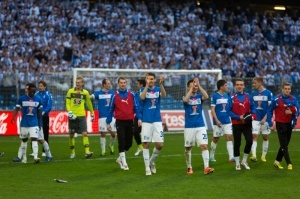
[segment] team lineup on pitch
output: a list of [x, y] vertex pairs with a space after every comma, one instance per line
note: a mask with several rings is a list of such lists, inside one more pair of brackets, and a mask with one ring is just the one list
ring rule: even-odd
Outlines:
[[[289, 156], [288, 147], [291, 138], [292, 130], [296, 124], [299, 113], [297, 99], [291, 95], [291, 85], [287, 83], [282, 84], [282, 94], [273, 97], [270, 91], [263, 87], [263, 77], [254, 77], [252, 83], [255, 90], [251, 95], [245, 92], [245, 83], [243, 79], [235, 79], [235, 93], [229, 96], [227, 80], [221, 79], [217, 81], [217, 91], [211, 95], [211, 110], [213, 121], [213, 138], [210, 144], [203, 114], [203, 103], [209, 99], [209, 93], [201, 86], [199, 77], [192, 77], [186, 83], [187, 91], [182, 98], [184, 113], [184, 156], [188, 175], [193, 174], [192, 157], [192, 146], [200, 147], [203, 164], [203, 171], [205, 175], [216, 171], [210, 165], [217, 161], [215, 157], [218, 142], [220, 137], [225, 137], [228, 156], [228, 162], [233, 162], [237, 171], [242, 169], [250, 170], [248, 159], [253, 162], [257, 162], [257, 137], [261, 133], [263, 138], [261, 160], [266, 163], [266, 156], [268, 152], [269, 144], [268, 136], [274, 128], [272, 120], [273, 114], [280, 145], [274, 164], [276, 169], [283, 169], [281, 163], [284, 157], [288, 170], [293, 170], [292, 162]], [[132, 146], [134, 137], [138, 147], [135, 155], [142, 153], [145, 167], [145, 176], [156, 174], [156, 161], [164, 147], [164, 131], [161, 114], [160, 101], [168, 95], [164, 87], [165, 75], [156, 77], [155, 73], [148, 72], [145, 77], [136, 80], [138, 90], [134, 93], [127, 88], [127, 78], [119, 77], [117, 81], [118, 87], [116, 91], [111, 90], [111, 81], [103, 78], [101, 90], [91, 94], [84, 87], [84, 77], [80, 75], [76, 77], [75, 87], [68, 90], [66, 97], [66, 107], [68, 116], [70, 159], [76, 159], [75, 142], [76, 134], [81, 134], [86, 159], [90, 159], [94, 154], [90, 149], [90, 144], [87, 127], [88, 122], [94, 123], [95, 118], [92, 100], [97, 100], [99, 116], [98, 123], [100, 137], [101, 156], [106, 156], [106, 134], [110, 134], [109, 153], [113, 155], [115, 151], [115, 141], [117, 141], [119, 155], [115, 162], [119, 165], [120, 169], [126, 171], [130, 170], [127, 160], [128, 152]], [[52, 97], [46, 89], [46, 83], [40, 80], [38, 93], [35, 85], [31, 83], [26, 84], [25, 95], [20, 96], [11, 121], [13, 124], [18, 111], [22, 112], [20, 134], [21, 142], [17, 157], [12, 161], [27, 163], [27, 142], [30, 137], [33, 160], [35, 164], [41, 163], [38, 154], [38, 142], [43, 146], [44, 162], [50, 162], [53, 158], [48, 140], [49, 130], [49, 115]], [[240, 151], [243, 135], [246, 141], [244, 148]], [[86, 106], [90, 113], [89, 119], [86, 118]], [[160, 86], [155, 86], [157, 81]], [[49, 96], [46, 101], [44, 96]], [[43, 120], [46, 115], [48, 120]], [[153, 142], [154, 148], [150, 147]]]

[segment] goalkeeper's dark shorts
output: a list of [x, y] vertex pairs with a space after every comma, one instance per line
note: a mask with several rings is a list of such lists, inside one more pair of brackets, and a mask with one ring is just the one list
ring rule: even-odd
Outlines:
[[75, 120], [69, 119], [69, 133], [73, 134], [76, 133], [81, 134], [83, 132], [87, 132], [87, 124], [86, 117], [84, 116], [77, 116]]

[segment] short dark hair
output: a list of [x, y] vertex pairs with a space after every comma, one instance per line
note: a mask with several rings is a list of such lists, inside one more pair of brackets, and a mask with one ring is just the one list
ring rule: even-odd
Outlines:
[[187, 83], [187, 87], [189, 87], [190, 83], [191, 83], [195, 80], [193, 79], [189, 80]]
[[219, 91], [220, 87], [224, 86], [227, 82], [226, 80], [222, 79], [220, 80], [218, 80], [217, 83], [217, 88]]
[[32, 88], [36, 88], [36, 85], [33, 83], [28, 83], [27, 86], [28, 84], [28, 89]]
[[105, 85], [107, 83], [108, 79], [103, 79], [102, 81], [102, 85]]
[[120, 80], [125, 80], [126, 82], [126, 78], [124, 77], [120, 77], [118, 78], [118, 82], [119, 84]]
[[154, 73], [150, 72], [145, 75], [147, 76], [153, 76], [154, 78], [155, 79], [156, 79], [156, 75]]
[[137, 79], [137, 82], [142, 85], [143, 85], [144, 88], [146, 86], [146, 82], [145, 79]]
[[242, 81], [243, 82], [245, 81], [241, 78], [237, 78], [235, 81], [235, 85], [237, 81]]

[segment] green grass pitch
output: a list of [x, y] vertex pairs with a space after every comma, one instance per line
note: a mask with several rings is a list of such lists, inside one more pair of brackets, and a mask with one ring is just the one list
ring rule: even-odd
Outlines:
[[[135, 142], [127, 155], [127, 160], [130, 170], [126, 171], [121, 170], [115, 162], [117, 154], [100, 157], [99, 135], [90, 136], [90, 147], [95, 155], [90, 159], [84, 159], [84, 151], [81, 137], [76, 138], [76, 157], [73, 161], [69, 159], [68, 136], [50, 136], [50, 142], [51, 150], [54, 157], [53, 161], [48, 163], [33, 164], [33, 159], [29, 156], [27, 164], [11, 162], [16, 155], [21, 140], [17, 137], [0, 137], [0, 151], [4, 151], [5, 155], [0, 158], [0, 199], [19, 198], [23, 199], [30, 198], [39, 198], [43, 199], [60, 198], [74, 199], [79, 198], [121, 198], [125, 199], [146, 198], [176, 198], [180, 199], [191, 198], [262, 198], [266, 199], [283, 198], [300, 198], [300, 160], [299, 147], [300, 133], [294, 131], [289, 149], [293, 167], [292, 171], [287, 171], [285, 161], [282, 162], [283, 170], [276, 169], [273, 164], [279, 145], [276, 132], [272, 132], [270, 136], [270, 144], [266, 163], [259, 161], [255, 163], [249, 161], [250, 171], [243, 168], [240, 172], [235, 170], [235, 163], [229, 163], [224, 136], [219, 141], [215, 157], [217, 162], [209, 164], [216, 170], [213, 174], [203, 175], [203, 163], [199, 147], [193, 147], [192, 154], [193, 175], [187, 175], [184, 155], [183, 134], [165, 134], [165, 145], [156, 162], [157, 173], [146, 177], [142, 155], [135, 157], [134, 153], [136, 149]], [[259, 136], [257, 153], [261, 155], [262, 138]], [[53, 180], [58, 179], [68, 180], [68, 183], [58, 183]], [[211, 141], [212, 135], [210, 131], [209, 136], [209, 144]], [[31, 151], [29, 145], [28, 146], [28, 155]], [[246, 143], [243, 138], [242, 147]], [[110, 138], [107, 137], [107, 144]], [[114, 147], [117, 149], [117, 142]]]

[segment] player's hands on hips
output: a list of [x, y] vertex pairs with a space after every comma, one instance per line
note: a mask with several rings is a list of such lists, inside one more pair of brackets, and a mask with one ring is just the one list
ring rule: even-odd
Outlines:
[[164, 80], [164, 75], [160, 75], [159, 85], [160, 83], [160, 85], [163, 84]]
[[94, 115], [92, 113], [91, 118], [91, 122], [94, 122]]
[[76, 116], [71, 112], [73, 111], [69, 111], [68, 114], [69, 119], [73, 119], [72, 120], [76, 119]]

